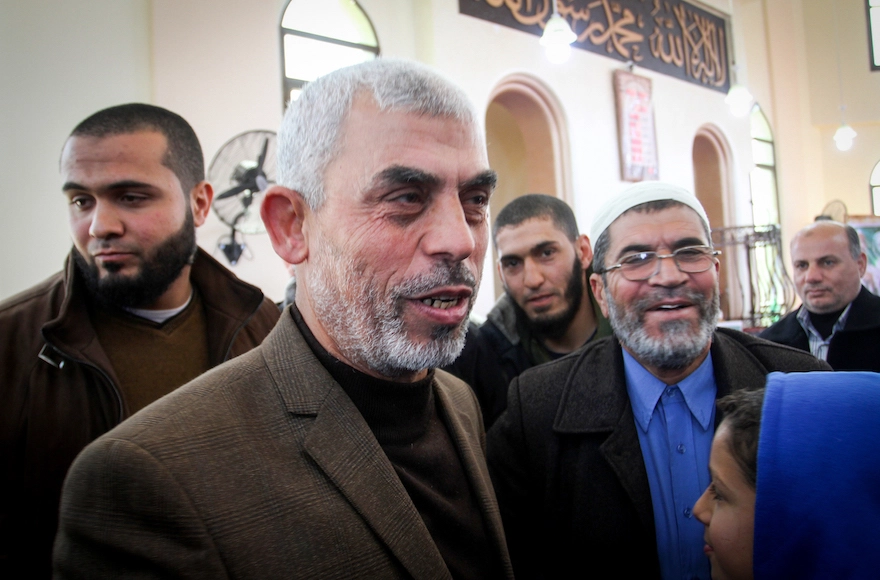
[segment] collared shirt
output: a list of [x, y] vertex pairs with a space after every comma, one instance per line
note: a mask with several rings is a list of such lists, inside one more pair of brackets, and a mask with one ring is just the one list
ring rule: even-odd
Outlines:
[[711, 355], [690, 375], [676, 385], [667, 385], [652, 375], [624, 349], [625, 377], [649, 482], [657, 537], [657, 548], [662, 577], [666, 579], [710, 579], [709, 563], [703, 551], [704, 526], [693, 516], [693, 506], [710, 482], [708, 464], [714, 430], [716, 388]]
[[823, 338], [813, 325], [810, 319], [808, 310], [802, 305], [797, 313], [796, 317], [807, 336], [811, 353], [820, 360], [827, 361], [827, 357], [830, 343], [836, 332], [845, 326], [852, 303], [850, 303], [843, 311], [834, 325], [831, 332], [827, 338]]

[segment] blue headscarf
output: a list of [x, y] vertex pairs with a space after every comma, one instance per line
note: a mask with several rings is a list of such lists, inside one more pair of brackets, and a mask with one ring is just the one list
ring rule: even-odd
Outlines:
[[786, 374], [773, 373], [768, 376], [758, 450], [754, 551], [754, 579], [829, 579], [880, 578], [880, 374], [865, 372], [814, 372]]

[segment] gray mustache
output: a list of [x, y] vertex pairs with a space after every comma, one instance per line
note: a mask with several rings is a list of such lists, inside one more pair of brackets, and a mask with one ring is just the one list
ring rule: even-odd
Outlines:
[[427, 293], [441, 286], [464, 285], [474, 291], [477, 285], [476, 276], [461, 262], [460, 262], [452, 265], [446, 264], [437, 264], [432, 272], [406, 280], [396, 288], [396, 294], [409, 296]]

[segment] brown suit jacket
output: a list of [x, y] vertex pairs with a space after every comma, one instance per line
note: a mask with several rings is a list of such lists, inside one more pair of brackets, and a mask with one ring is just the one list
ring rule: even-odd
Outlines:
[[[65, 483], [54, 560], [56, 578], [133, 576], [203, 578], [451, 578], [427, 529], [391, 465], [353, 403], [312, 354], [288, 311], [260, 347], [211, 371], [150, 406], [87, 447], [74, 464]], [[448, 428], [481, 509], [494, 551], [485, 557], [500, 559], [509, 578], [512, 574], [498, 508], [485, 463], [482, 421], [474, 395], [464, 383], [438, 370], [434, 384], [441, 415]]]

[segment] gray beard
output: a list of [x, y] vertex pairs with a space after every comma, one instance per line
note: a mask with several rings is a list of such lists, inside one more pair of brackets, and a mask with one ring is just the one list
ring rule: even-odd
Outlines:
[[[662, 369], [680, 369], [686, 367], [695, 361], [711, 342], [720, 309], [717, 285], [712, 299], [706, 299], [702, 294], [695, 291], [683, 289], [664, 290], [634, 303], [629, 310], [618, 306], [608, 292], [609, 321], [615, 334], [620, 341], [640, 362]], [[682, 297], [696, 304], [700, 314], [696, 333], [691, 328], [691, 322], [684, 320], [669, 321], [660, 326], [661, 335], [657, 337], [649, 336], [644, 325], [644, 314], [648, 305], [657, 301], [658, 294], [664, 298], [675, 297]]]
[[384, 377], [395, 378], [427, 369], [450, 365], [464, 348], [468, 317], [455, 327], [436, 325], [429, 341], [423, 344], [414, 342], [409, 338], [402, 315], [403, 297], [424, 294], [440, 286], [465, 284], [475, 290], [469, 302], [472, 308], [477, 283], [470, 271], [461, 263], [450, 265], [439, 263], [431, 273], [412, 278], [387, 290], [384, 296], [364, 273], [366, 268], [339, 253], [328, 241], [322, 240], [322, 244], [326, 249], [319, 258], [319, 268], [302, 281], [307, 285], [315, 313], [343, 356], [352, 363], [372, 370]]

